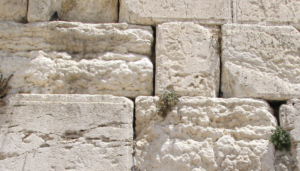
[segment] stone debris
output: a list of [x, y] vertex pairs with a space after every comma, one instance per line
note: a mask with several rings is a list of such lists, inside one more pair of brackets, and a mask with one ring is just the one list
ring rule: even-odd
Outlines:
[[27, 1], [29, 0], [1, 0], [0, 3], [0, 21], [2, 20], [7, 21], [27, 22]]
[[237, 170], [241, 171], [252, 170], [274, 170], [275, 152], [273, 144], [269, 140], [270, 136], [277, 125], [276, 118], [272, 115], [270, 106], [263, 100], [245, 99], [232, 98], [228, 99], [197, 97], [180, 97], [176, 108], [175, 106], [165, 119], [157, 114], [159, 97], [151, 97], [141, 96], [136, 99], [136, 149], [135, 153], [136, 167], [139, 170], [172, 170], [176, 171], [187, 170], [200, 171], [204, 170], [215, 171], [226, 171]]
[[224, 97], [243, 97], [260, 98], [268, 100], [286, 100], [300, 97], [300, 42], [300, 33], [294, 28], [290, 26], [269, 26], [249, 25], [230, 24], [222, 26], [222, 90]]
[[120, 7], [119, 22], [126, 22], [134, 24], [153, 25], [160, 23], [172, 21], [195, 21], [199, 22], [203, 24], [219, 24], [230, 23], [232, 18], [231, 11], [231, 0], [180, 0], [182, 1], [174, 0], [165, 1], [159, 0], [120, 0]]
[[295, 167], [297, 167], [296, 171], [300, 171], [300, 100], [298, 99], [293, 99], [288, 101], [287, 100], [287, 104], [282, 105], [279, 112], [280, 122], [281, 127], [286, 130], [289, 131], [291, 139], [292, 144], [291, 151], [295, 163]]
[[127, 98], [108, 95], [103, 96], [97, 95], [32, 95], [21, 94], [12, 96], [5, 98], [8, 102], [7, 113], [0, 115], [1, 128], [0, 141], [0, 170], [71, 170], [85, 171], [88, 170], [126, 170], [130, 171], [132, 166], [132, 150], [133, 130], [132, 126], [133, 112], [133, 102]]
[[220, 59], [218, 41], [218, 35], [219, 31], [218, 27], [206, 27], [190, 22], [172, 22], [158, 25], [157, 33], [156, 56], [156, 70], [155, 91], [156, 95], [162, 94], [168, 90], [174, 91], [174, 93], [180, 96], [197, 96], [216, 97], [218, 96], [220, 75]]
[[[28, 21], [31, 22], [45, 21], [54, 20], [73, 21], [77, 21], [87, 23], [103, 23], [118, 22], [118, 0], [88, 0], [90, 1], [82, 0], [30, 0], [28, 8]], [[59, 18], [52, 18], [57, 17]]]

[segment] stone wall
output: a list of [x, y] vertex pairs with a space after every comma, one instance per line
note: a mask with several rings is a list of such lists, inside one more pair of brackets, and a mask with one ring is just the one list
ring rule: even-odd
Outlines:
[[[0, 0], [0, 73], [6, 78], [13, 74], [8, 84], [9, 88], [8, 95], [0, 100], [0, 170], [6, 171], [23, 170], [106, 170], [163, 171], [167, 170], [218, 171], [300, 171], [300, 45], [300, 0], [167, 0], [86, 0]], [[276, 151], [269, 139], [278, 125], [290, 132], [292, 146], [290, 151]], [[178, 102], [164, 118], [159, 114], [161, 94], [172, 92], [178, 96]], [[1, 84], [0, 94], [5, 91], [5, 84]]]

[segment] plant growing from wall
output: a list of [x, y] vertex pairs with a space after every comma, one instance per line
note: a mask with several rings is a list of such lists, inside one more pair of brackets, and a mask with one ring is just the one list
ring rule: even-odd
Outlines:
[[270, 140], [274, 145], [276, 150], [284, 151], [282, 150], [285, 149], [288, 151], [290, 150], [291, 145], [289, 133], [288, 131], [284, 130], [283, 130], [279, 125], [272, 135], [270, 139]]
[[9, 81], [13, 75], [13, 74], [11, 75], [7, 78], [3, 78], [3, 74], [1, 72], [0, 74], [0, 98], [2, 98], [6, 96], [9, 89], [8, 84]]
[[164, 94], [160, 95], [159, 102], [159, 107], [158, 114], [164, 118], [166, 117], [168, 113], [172, 110], [172, 107], [176, 105], [178, 101], [178, 97], [172, 92], [165, 92]]

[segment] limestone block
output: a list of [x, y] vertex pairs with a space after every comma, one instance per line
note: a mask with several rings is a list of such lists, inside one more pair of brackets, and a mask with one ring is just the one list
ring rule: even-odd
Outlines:
[[297, 0], [260, 0], [261, 1], [255, 0], [233, 0], [234, 13], [234, 22], [243, 23], [255, 23], [272, 25], [285, 24], [291, 24], [300, 28], [300, 2]]
[[285, 150], [283, 151], [276, 151], [275, 154], [276, 159], [275, 162], [275, 171], [296, 171], [294, 167], [294, 164], [293, 159], [290, 152], [288, 152]]
[[223, 25], [222, 30], [222, 90], [224, 97], [244, 97], [261, 98], [269, 100], [288, 100], [288, 99], [300, 97], [300, 45], [299, 41], [300, 37], [300, 33], [294, 28], [290, 26], [273, 26], [243, 25], [233, 24], [231, 25]]
[[43, 21], [47, 21], [51, 20], [51, 17], [56, 13], [58, 14], [59, 20], [68, 21], [78, 21], [86, 23], [101, 23], [118, 22], [118, 0], [91, 0], [87, 1], [79, 0], [30, 0], [28, 10], [28, 21], [31, 22]]
[[173, 0], [166, 1], [158, 0], [120, 0], [120, 7], [119, 22], [125, 22], [139, 24], [150, 25], [154, 25], [160, 23], [171, 21], [196, 21], [205, 24], [222, 24], [231, 22], [231, 0], [181, 0], [183, 1]]
[[298, 168], [298, 171], [300, 170], [300, 100], [298, 99], [294, 99], [287, 101], [287, 104], [282, 105], [279, 112], [280, 120], [281, 128], [282, 126], [285, 130], [289, 131], [292, 143], [292, 147], [291, 152], [292, 152], [295, 164]]
[[108, 52], [129, 53], [133, 53], [151, 56], [151, 48], [153, 41], [153, 32], [151, 26], [143, 26], [129, 25], [125, 23], [111, 24], [85, 24], [77, 22], [66, 22], [56, 21], [54, 22], [46, 22], [25, 24], [20, 24], [13, 22], [0, 22], [0, 51], [10, 52], [11, 53], [16, 52], [41, 50], [46, 51], [57, 51], [83, 55], [90, 53], [103, 53]]
[[228, 99], [197, 97], [180, 97], [178, 103], [168, 115], [165, 119], [157, 114], [159, 97], [149, 97], [141, 96], [136, 98], [136, 146], [135, 157], [137, 170], [158, 170], [156, 171], [171, 170], [177, 171], [185, 170], [202, 171], [206, 170], [213, 171], [240, 170], [238, 171], [257, 170], [274, 170], [275, 153], [273, 144], [269, 140], [273, 130], [275, 130], [277, 123], [275, 118], [272, 114], [269, 106], [264, 100], [244, 99], [232, 98]]
[[0, 143], [1, 147], [0, 156], [0, 170], [77, 170], [81, 171], [92, 170], [131, 170], [132, 164], [132, 149], [133, 131], [132, 127], [133, 111], [133, 102], [126, 98], [107, 95], [103, 96], [95, 95], [15, 95], [7, 98], [8, 104], [8, 113], [0, 115], [1, 119], [5, 121], [1, 125]]
[[216, 27], [204, 27], [191, 22], [172, 22], [158, 25], [156, 47], [156, 78], [155, 91], [157, 95], [162, 94], [168, 89], [172, 89], [177, 95], [184, 96], [200, 96], [215, 97], [218, 95], [220, 74], [220, 60], [218, 38], [219, 29]]
[[0, 3], [0, 9], [1, 7], [0, 14], [0, 22], [1, 20], [12, 21], [23, 22], [27, 20], [26, 18], [27, 14], [27, 0], [1, 0]]

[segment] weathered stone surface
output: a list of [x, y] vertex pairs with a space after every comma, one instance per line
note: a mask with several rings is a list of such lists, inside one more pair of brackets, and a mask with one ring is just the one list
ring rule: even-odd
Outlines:
[[78, 21], [88, 23], [101, 23], [118, 22], [118, 0], [91, 0], [87, 1], [79, 0], [30, 0], [28, 10], [28, 21], [30, 22], [45, 21], [49, 21], [56, 11], [57, 15], [58, 13], [59, 20], [70, 21]]
[[204, 170], [215, 171], [226, 171], [237, 170], [241, 171], [254, 170], [274, 170], [274, 146], [269, 140], [270, 137], [277, 124], [275, 117], [271, 114], [269, 105], [264, 101], [260, 100], [231, 98], [231, 99], [206, 98], [202, 97], [181, 97], [177, 106], [169, 113], [165, 119], [157, 114], [158, 106], [158, 97], [147, 97], [143, 96], [136, 99], [136, 150], [135, 154], [136, 162], [136, 168], [142, 170], [187, 170], [200, 171]]
[[275, 171], [295, 171], [293, 159], [290, 153], [291, 152], [288, 152], [284, 150], [285, 151], [276, 151], [275, 154], [276, 159], [275, 162]]
[[77, 95], [16, 95], [6, 98], [9, 102], [7, 114], [1, 114], [0, 155], [0, 170], [80, 170], [84, 171], [89, 170], [131, 170], [132, 164], [132, 147], [133, 131], [132, 127], [133, 107], [132, 101], [122, 97], [107, 96]]
[[300, 28], [300, 2], [297, 0], [259, 0], [261, 1], [255, 0], [233, 0], [234, 13], [234, 22], [243, 23], [253, 23], [273, 25], [291, 24]]
[[27, 11], [27, 0], [1, 0], [0, 3], [0, 9], [1, 7], [0, 14], [0, 20], [13, 21], [21, 22], [26, 21]]
[[182, 96], [186, 95], [191, 96], [200, 96], [215, 97], [218, 95], [220, 74], [220, 61], [218, 41], [218, 35], [219, 31], [217, 27], [204, 27], [191, 22], [171, 22], [158, 25], [156, 47], [156, 86], [155, 91], [157, 95], [162, 94], [168, 89], [172, 89], [178, 95]]
[[52, 23], [41, 23], [22, 25], [14, 23], [2, 23], [0, 34], [1, 39], [0, 42], [0, 71], [6, 77], [13, 73], [14, 75], [8, 84], [13, 88], [8, 93], [43, 93], [68, 94], [72, 93], [81, 94], [109, 94], [121, 96], [134, 97], [141, 95], [151, 95], [153, 91], [153, 65], [149, 59], [153, 38], [151, 27], [147, 27], [133, 26], [125, 24], [99, 24], [95, 25], [75, 23], [57, 22]]
[[300, 170], [300, 100], [298, 99], [292, 99], [287, 102], [287, 104], [281, 106], [279, 111], [280, 121], [281, 127], [290, 132], [291, 142], [292, 140], [292, 147], [291, 151], [293, 155], [293, 157], [295, 164], [298, 168], [296, 169]]
[[235, 25], [223, 25], [222, 30], [222, 90], [224, 97], [246, 97], [261, 98], [271, 100], [285, 100], [300, 97], [300, 45], [299, 41], [300, 37], [300, 33], [295, 28], [288, 26], [270, 26], [248, 25]]
[[164, 22], [171, 21], [197, 21], [204, 24], [220, 24], [227, 23], [231, 22], [231, 0], [185, 0], [181, 1], [175, 0], [170, 1], [154, 0], [151, 1], [147, 0], [120, 0], [120, 7], [119, 22], [125, 22], [139, 24], [152, 25]]
[[25, 24], [20, 24], [13, 22], [0, 22], [0, 50], [6, 52], [20, 52], [25, 51], [25, 52], [38, 50], [49, 51], [61, 51], [73, 54], [77, 54], [79, 53], [83, 56], [89, 53], [103, 53], [108, 52], [129, 53], [133, 53], [151, 56], [151, 48], [153, 41], [153, 32], [151, 26], [143, 26], [129, 25], [125, 23], [115, 24], [85, 24], [77, 22], [65, 22], [57, 21], [55, 22], [46, 22]]

